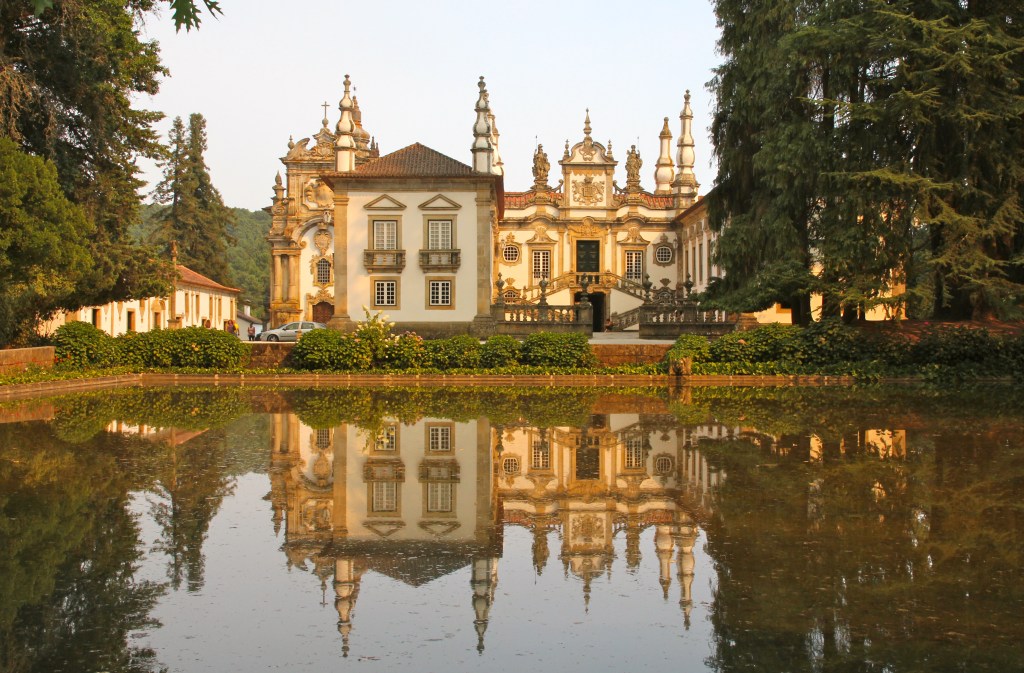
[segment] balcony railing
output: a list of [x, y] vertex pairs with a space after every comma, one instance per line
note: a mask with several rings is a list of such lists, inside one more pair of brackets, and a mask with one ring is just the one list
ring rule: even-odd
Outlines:
[[400, 271], [406, 266], [406, 252], [403, 250], [364, 250], [364, 265], [368, 271], [391, 271], [395, 272]]
[[461, 257], [460, 250], [456, 249], [450, 250], [419, 250], [419, 263], [422, 270], [427, 271], [454, 271], [458, 269], [461, 263]]

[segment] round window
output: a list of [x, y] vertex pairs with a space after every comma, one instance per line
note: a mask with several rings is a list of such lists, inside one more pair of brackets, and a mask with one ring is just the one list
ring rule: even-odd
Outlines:
[[655, 469], [658, 474], [667, 474], [672, 471], [673, 462], [670, 456], [658, 456], [655, 461]]
[[520, 257], [520, 251], [517, 245], [506, 245], [503, 249], [502, 254], [504, 261], [508, 263], [514, 263], [519, 261]]
[[671, 247], [666, 245], [663, 245], [656, 248], [655, 254], [655, 258], [658, 263], [667, 264], [673, 260], [673, 251]]
[[518, 474], [520, 470], [520, 463], [518, 457], [508, 457], [503, 460], [503, 471], [507, 474]]

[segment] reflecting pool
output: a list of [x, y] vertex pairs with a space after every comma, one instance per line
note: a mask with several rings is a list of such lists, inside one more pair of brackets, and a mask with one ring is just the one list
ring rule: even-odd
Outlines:
[[1024, 390], [1017, 388], [684, 388], [680, 389], [506, 388], [267, 389], [197, 388], [119, 390], [0, 406], [0, 672], [387, 671], [881, 671], [1024, 671]]

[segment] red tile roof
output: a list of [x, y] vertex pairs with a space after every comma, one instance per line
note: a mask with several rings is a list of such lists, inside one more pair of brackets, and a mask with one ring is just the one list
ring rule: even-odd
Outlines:
[[419, 143], [415, 143], [406, 147], [356, 167], [354, 173], [358, 175], [377, 177], [445, 177], [478, 175], [471, 167]]
[[228, 287], [218, 283], [215, 281], [183, 265], [179, 264], [176, 266], [179, 283], [209, 288], [226, 292], [239, 293], [239, 289]]

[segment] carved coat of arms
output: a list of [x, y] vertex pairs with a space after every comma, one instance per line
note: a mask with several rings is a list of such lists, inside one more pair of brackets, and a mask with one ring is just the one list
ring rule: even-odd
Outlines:
[[592, 177], [588, 176], [581, 180], [573, 180], [572, 185], [573, 199], [577, 202], [586, 205], [594, 205], [603, 201], [604, 181], [594, 180]]

